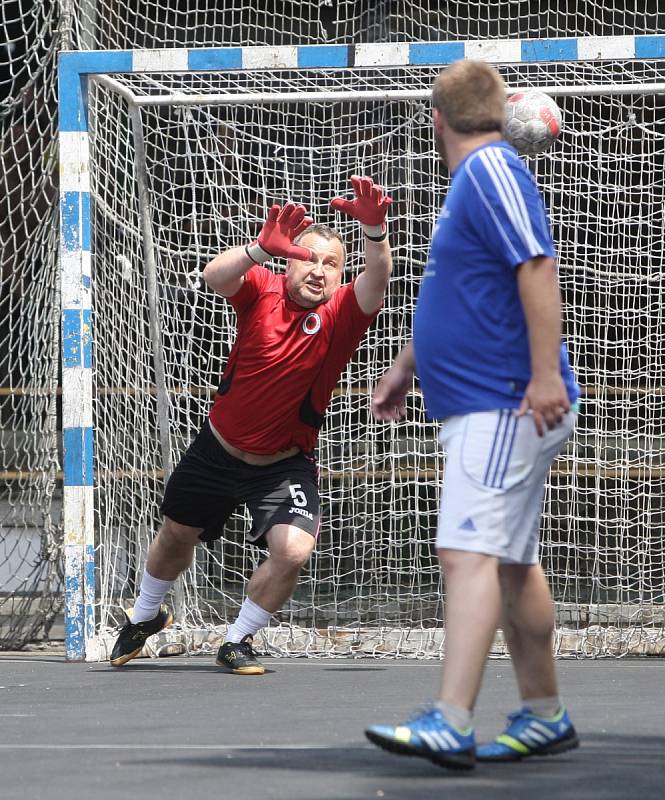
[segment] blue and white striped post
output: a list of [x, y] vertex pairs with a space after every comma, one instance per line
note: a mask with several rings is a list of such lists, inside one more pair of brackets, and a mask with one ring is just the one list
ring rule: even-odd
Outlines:
[[94, 639], [94, 594], [93, 455], [91, 278], [89, 152], [86, 114], [82, 100], [82, 79], [75, 70], [62, 69], [63, 56], [59, 76], [60, 118], [60, 262], [62, 317], [62, 394], [64, 462], [63, 511], [65, 570], [65, 639], [67, 660], [84, 660], [87, 651], [86, 640]]
[[88, 51], [60, 53], [59, 67], [60, 173], [60, 263], [62, 302], [62, 329], [64, 476], [63, 504], [65, 563], [65, 622], [67, 660], [94, 660], [98, 657], [94, 623], [95, 582], [93, 489], [92, 345], [89, 147], [86, 99], [89, 74], [282, 69], [334, 69], [355, 67], [442, 66], [463, 58], [474, 58], [494, 64], [665, 58], [665, 35], [579, 38], [366, 44], [147, 50], [143, 51]]
[[65, 644], [67, 660], [82, 660], [95, 658], [95, 578], [93, 477], [92, 347], [90, 187], [88, 125], [85, 101], [88, 73], [113, 69], [114, 65], [126, 71], [131, 71], [131, 55], [118, 58], [118, 53], [62, 53], [59, 65], [60, 218], [60, 240], [59, 251], [61, 287], [63, 450], [63, 511], [65, 574]]
[[90, 155], [86, 101], [88, 73], [113, 71], [132, 72], [131, 53], [69, 53], [60, 54], [58, 77], [60, 149], [60, 243], [59, 247], [62, 323], [62, 413], [64, 462], [63, 467], [63, 515], [65, 566], [65, 654], [69, 662], [96, 658], [95, 635], [95, 553], [93, 487], [92, 336], [90, 225]]

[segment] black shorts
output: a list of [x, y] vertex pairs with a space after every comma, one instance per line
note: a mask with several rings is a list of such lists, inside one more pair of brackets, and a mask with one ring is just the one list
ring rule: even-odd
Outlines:
[[225, 523], [239, 505], [246, 504], [254, 522], [246, 539], [255, 544], [265, 547], [265, 534], [274, 524], [291, 524], [317, 537], [319, 526], [318, 470], [314, 457], [301, 453], [269, 465], [261, 466], [249, 465], [228, 453], [217, 440], [207, 422], [183, 456], [167, 483], [160, 511], [178, 524], [203, 528], [200, 539], [209, 542], [221, 537]]

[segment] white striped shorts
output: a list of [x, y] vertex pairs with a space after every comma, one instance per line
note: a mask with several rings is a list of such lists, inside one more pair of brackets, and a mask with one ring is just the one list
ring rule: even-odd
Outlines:
[[503, 563], [538, 564], [538, 542], [545, 483], [552, 461], [561, 450], [574, 428], [576, 414], [571, 409], [556, 427], [538, 436], [531, 413], [518, 418], [513, 408], [446, 418], [439, 437], [447, 456], [441, 497], [436, 546], [496, 556]]

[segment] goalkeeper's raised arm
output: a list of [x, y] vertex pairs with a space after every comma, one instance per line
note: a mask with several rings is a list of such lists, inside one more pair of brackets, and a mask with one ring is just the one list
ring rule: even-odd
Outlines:
[[381, 307], [392, 269], [392, 262], [387, 230], [386, 217], [392, 199], [384, 194], [382, 188], [376, 185], [370, 177], [351, 176], [351, 181], [355, 195], [354, 199], [334, 198], [330, 204], [334, 209], [354, 218], [361, 223], [365, 237], [365, 250], [366, 262], [365, 269], [355, 281], [354, 289], [359, 306], [366, 313], [370, 313]]
[[230, 297], [237, 293], [244, 281], [245, 274], [254, 264], [261, 264], [274, 257], [292, 258], [309, 261], [313, 255], [311, 249], [293, 243], [313, 222], [312, 218], [307, 216], [305, 207], [288, 201], [283, 208], [276, 204], [272, 206], [258, 238], [249, 244], [241, 247], [233, 248], [215, 257], [204, 269], [203, 278], [208, 286], [224, 296]]
[[[318, 249], [305, 246], [307, 242], [316, 244], [316, 236], [310, 237], [307, 230], [313, 222], [302, 205], [289, 202], [283, 208], [276, 204], [271, 207], [266, 221], [257, 239], [247, 245], [231, 249], [215, 257], [203, 270], [203, 279], [209, 287], [226, 297], [232, 297], [240, 290], [246, 274], [254, 264], [261, 264], [273, 258], [284, 258], [291, 262], [313, 265], [310, 284], [331, 283], [324, 278], [320, 282], [317, 275], [327, 269], [325, 254]], [[376, 311], [382, 304], [392, 269], [392, 263], [387, 231], [386, 216], [392, 200], [368, 177], [351, 176], [351, 181], [355, 196], [352, 200], [336, 196], [331, 203], [332, 208], [357, 220], [362, 226], [365, 237], [365, 268], [354, 284], [354, 290], [359, 307], [366, 314]], [[335, 286], [323, 287], [333, 290], [323, 292], [323, 296], [306, 298], [311, 302], [303, 302], [304, 296], [292, 298], [302, 305], [315, 305], [328, 299], [340, 282], [335, 280]], [[322, 234], [320, 228], [316, 226], [312, 233]], [[302, 241], [307, 235], [308, 241]]]

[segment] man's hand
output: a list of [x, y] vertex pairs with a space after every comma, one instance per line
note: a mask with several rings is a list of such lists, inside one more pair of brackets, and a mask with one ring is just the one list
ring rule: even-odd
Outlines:
[[304, 206], [288, 201], [282, 209], [277, 203], [272, 206], [257, 240], [247, 245], [245, 249], [248, 256], [254, 263], [260, 264], [273, 257], [293, 258], [307, 261], [313, 257], [310, 249], [292, 243], [295, 239], [313, 223], [313, 218], [306, 216], [307, 211]]
[[412, 386], [413, 375], [404, 371], [394, 364], [381, 378], [374, 391], [371, 407], [373, 415], [379, 420], [388, 421], [397, 421], [406, 415], [405, 399]]
[[383, 376], [375, 388], [371, 405], [372, 413], [377, 419], [387, 421], [397, 421], [405, 415], [405, 401], [407, 393], [411, 390], [415, 367], [412, 341], [409, 342], [398, 355], [390, 368]]
[[525, 394], [516, 415], [523, 416], [531, 410], [534, 423], [539, 436], [544, 436], [546, 426], [551, 429], [561, 422], [564, 416], [570, 409], [570, 402], [560, 373], [553, 373], [546, 376], [532, 378], [526, 388]]
[[392, 198], [384, 195], [381, 187], [374, 184], [373, 180], [368, 177], [353, 176], [350, 178], [356, 197], [352, 200], [336, 197], [331, 202], [332, 208], [350, 216], [357, 220], [362, 224], [365, 235], [372, 239], [380, 240], [385, 238], [385, 220], [389, 206], [392, 202]]

